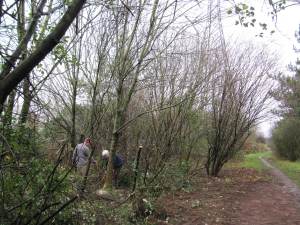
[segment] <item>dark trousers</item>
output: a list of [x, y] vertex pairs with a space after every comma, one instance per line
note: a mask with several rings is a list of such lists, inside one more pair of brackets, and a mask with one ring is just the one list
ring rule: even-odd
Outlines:
[[121, 168], [122, 167], [117, 167], [119, 168], [114, 168], [113, 173], [113, 185], [116, 187], [118, 187], [119, 177], [120, 172]]

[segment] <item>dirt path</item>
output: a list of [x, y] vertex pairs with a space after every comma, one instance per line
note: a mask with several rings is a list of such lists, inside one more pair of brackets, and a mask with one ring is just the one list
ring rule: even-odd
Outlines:
[[269, 163], [266, 159], [262, 158], [260, 158], [260, 159], [265, 166], [269, 169], [269, 171], [276, 180], [277, 177], [277, 181], [281, 184], [283, 189], [286, 189], [283, 191], [286, 191], [292, 194], [295, 198], [294, 200], [300, 205], [300, 191], [299, 187], [284, 174], [278, 169]]
[[285, 224], [290, 225], [300, 225], [300, 191], [296, 184], [294, 183], [278, 169], [273, 166], [265, 159], [261, 158], [261, 160], [268, 169], [273, 179], [272, 182], [258, 184], [249, 189], [247, 193], [242, 200], [239, 205], [240, 212], [238, 213], [237, 222], [241, 225], [281, 225]]
[[273, 166], [265, 159], [261, 158], [261, 160], [265, 166], [270, 170], [268, 171], [272, 178], [270, 182], [261, 183], [253, 185], [248, 190], [246, 195], [241, 198], [237, 207], [239, 209], [232, 221], [232, 224], [249, 225], [284, 225], [282, 224], [291, 225], [300, 225], [300, 189], [285, 175], [278, 169]]
[[262, 161], [268, 169], [268, 173], [259, 173], [253, 170], [245, 169], [225, 170], [220, 178], [208, 178], [204, 175], [197, 178], [193, 186], [198, 187], [192, 191], [188, 192], [177, 191], [176, 193], [167, 195], [160, 199], [159, 204], [164, 207], [168, 215], [167, 221], [157, 221], [152, 224], [194, 225], [300, 225], [300, 190], [295, 184], [280, 171], [263, 158]]

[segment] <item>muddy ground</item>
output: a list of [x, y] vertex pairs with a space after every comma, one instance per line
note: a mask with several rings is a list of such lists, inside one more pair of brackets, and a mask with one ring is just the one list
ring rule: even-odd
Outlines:
[[299, 189], [295, 188], [288, 178], [281, 174], [278, 175], [276, 168], [270, 168], [262, 173], [251, 169], [244, 169], [224, 170], [219, 178], [209, 178], [204, 175], [198, 175], [194, 177], [191, 191], [180, 191], [162, 196], [157, 203], [158, 207], [165, 211], [167, 217], [164, 221], [154, 218], [150, 219], [151, 224], [196, 225], [296, 225], [300, 224], [300, 202], [298, 196], [300, 196]]

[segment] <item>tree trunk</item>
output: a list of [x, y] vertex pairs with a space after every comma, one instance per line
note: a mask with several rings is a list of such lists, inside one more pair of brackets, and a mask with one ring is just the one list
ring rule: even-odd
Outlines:
[[[127, 161], [128, 155], [128, 148], [127, 150], [128, 140], [127, 129], [125, 128], [123, 129], [122, 130], [119, 135], [119, 140], [120, 138], [118, 145], [118, 147], [117, 147], [123, 155], [124, 157], [125, 162]], [[127, 114], [128, 114], [127, 110], [123, 113], [122, 117], [122, 121], [126, 121], [128, 117]]]
[[27, 31], [25, 31], [25, 0], [23, 0], [19, 2], [18, 9], [18, 26], [17, 30], [19, 38], [19, 42], [18, 45], [14, 51], [9, 57], [6, 63], [3, 64], [2, 69], [0, 73], [0, 79], [5, 79], [5, 78], [9, 73], [22, 54], [24, 54], [24, 50], [26, 50], [29, 43], [35, 31], [40, 17], [47, 0], [42, 0], [39, 5], [36, 11], [32, 16], [32, 20], [28, 26]]
[[112, 138], [111, 144], [110, 151], [108, 166], [104, 184], [103, 189], [108, 191], [112, 189], [113, 187], [112, 183], [113, 177], [113, 160], [116, 154], [117, 148], [119, 141], [120, 133], [116, 130], [121, 126], [122, 122], [121, 120], [122, 118], [122, 112], [121, 110], [117, 110], [117, 112], [115, 116], [114, 123]]
[[76, 144], [76, 104], [77, 90], [77, 86], [72, 88], [75, 88], [73, 89], [72, 104], [72, 109], [71, 107], [72, 112], [70, 113], [72, 113], [71, 117], [72, 121], [71, 128], [71, 144], [72, 148], [75, 148]]
[[[30, 105], [31, 100], [30, 89], [30, 75], [29, 73], [25, 79], [24, 78], [23, 85], [23, 97], [24, 99], [19, 120], [19, 125], [26, 123], [28, 116]], [[25, 1], [23, 0], [20, 3], [19, 9], [18, 24], [18, 32], [19, 44], [21, 45], [26, 32], [25, 27]], [[24, 60], [27, 56], [28, 49], [27, 48], [27, 44], [25, 44], [23, 49], [23, 53], [21, 55], [21, 60]], [[34, 7], [32, 3], [32, 15], [34, 12]], [[35, 29], [34, 28], [33, 33], [35, 33]]]
[[46, 56], [59, 42], [67, 30], [82, 8], [86, 1], [87, 0], [73, 0], [68, 9], [64, 15], [56, 26], [50, 34], [37, 46], [36, 50], [32, 53], [13, 70], [5, 76], [0, 78], [0, 110], [0, 115], [2, 112], [4, 103], [7, 97], [14, 88], [35, 68], [35, 66], [39, 64]]
[[10, 93], [9, 98], [7, 104], [7, 105], [3, 119], [3, 121], [4, 129], [8, 129], [9, 126], [10, 128], [12, 121], [12, 116], [14, 105], [16, 93], [16, 91], [15, 90]]
[[8, 142], [10, 142], [11, 128], [12, 121], [13, 115], [14, 101], [15, 103], [16, 90], [13, 90], [9, 96], [9, 97], [6, 108], [3, 118], [3, 134], [6, 138]]
[[217, 177], [222, 168], [224, 164], [221, 160], [221, 159], [217, 157], [216, 151], [220, 151], [220, 150], [213, 149], [210, 151], [214, 151], [216, 152], [210, 152], [207, 157], [207, 161], [205, 165], [206, 171], [209, 176]]
[[3, 13], [2, 10], [3, 4], [3, 0], [0, 0], [0, 25], [2, 21], [2, 17]]
[[106, 190], [110, 190], [114, 187], [112, 186], [113, 172], [113, 160], [116, 154], [119, 142], [120, 136], [120, 131], [117, 130], [120, 128], [124, 121], [123, 122], [124, 116], [124, 100], [123, 96], [124, 94], [123, 85], [124, 85], [122, 77], [119, 75], [117, 90], [117, 103], [116, 110], [113, 127], [113, 131], [110, 149], [110, 152], [108, 166], [104, 184], [103, 189]]
[[20, 116], [19, 121], [19, 125], [25, 124], [28, 118], [30, 106], [31, 100], [30, 85], [29, 76], [28, 76], [24, 79], [23, 84], [23, 91], [24, 101], [22, 107]]

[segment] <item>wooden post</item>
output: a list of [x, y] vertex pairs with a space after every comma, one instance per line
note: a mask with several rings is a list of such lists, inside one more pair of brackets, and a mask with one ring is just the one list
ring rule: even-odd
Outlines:
[[140, 145], [138, 150], [135, 162], [135, 166], [134, 170], [135, 172], [134, 177], [134, 181], [132, 191], [133, 192], [135, 191], [137, 180], [138, 174], [138, 170], [140, 158], [141, 153], [143, 146]]

